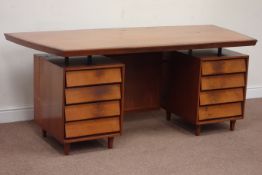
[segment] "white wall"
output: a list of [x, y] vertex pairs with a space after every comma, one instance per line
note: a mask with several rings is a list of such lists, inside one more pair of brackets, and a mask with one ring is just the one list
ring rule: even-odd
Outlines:
[[33, 91], [32, 68], [33, 64], [32, 59], [32, 54], [38, 52], [33, 50], [16, 45], [5, 40], [3, 33], [8, 32], [51, 30], [79, 29], [84, 28], [103, 28], [120, 27], [143, 26], [191, 25], [196, 24], [213, 24], [228, 28], [251, 36], [259, 40], [258, 44], [254, 47], [240, 48], [236, 50], [250, 54], [250, 66], [248, 88], [248, 97], [262, 97], [262, 46], [260, 42], [262, 39], [262, 0], [0, 0], [0, 94], [0, 122], [30, 119], [32, 118]]

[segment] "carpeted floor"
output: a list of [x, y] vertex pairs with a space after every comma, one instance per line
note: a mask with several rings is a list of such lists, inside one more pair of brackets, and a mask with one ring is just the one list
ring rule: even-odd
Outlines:
[[102, 140], [85, 142], [73, 144], [70, 156], [64, 156], [62, 146], [50, 137], [43, 139], [40, 130], [32, 121], [6, 124], [0, 124], [0, 175], [14, 174], [21, 175], [40, 175], [44, 174], [51, 175], [55, 174], [68, 175], [136, 175], [142, 175], [146, 174], [151, 175], [181, 174], [190, 175], [262, 175], [262, 99], [254, 99], [247, 102], [245, 119], [237, 122], [236, 129], [233, 133], [229, 131], [229, 123], [223, 123], [208, 125], [204, 127], [200, 137], [196, 137], [193, 133], [193, 127], [186, 124], [173, 116], [171, 123], [166, 121], [164, 111], [157, 111], [142, 113], [125, 115], [124, 135], [115, 139], [114, 149], [108, 150], [106, 147], [106, 142]]

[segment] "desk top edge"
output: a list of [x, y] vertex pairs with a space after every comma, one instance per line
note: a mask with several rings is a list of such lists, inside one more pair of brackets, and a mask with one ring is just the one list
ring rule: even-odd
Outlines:
[[[251, 46], [256, 44], [257, 40], [248, 36], [226, 29], [212, 25], [199, 25], [195, 26], [173, 26], [151, 27], [122, 28], [100, 29], [88, 29], [76, 30], [54, 31], [32, 32], [6, 33], [4, 34], [7, 40], [26, 47], [64, 57], [75, 56], [97, 55], [110, 54], [117, 54], [134, 53], [149, 52], [170, 51], [192, 49], [217, 48], [230, 47]], [[154, 41], [140, 41], [143, 43], [136, 42], [140, 37], [143, 39], [151, 39]], [[94, 40], [93, 44], [88, 43], [87, 39]], [[110, 39], [100, 37], [101, 33]], [[69, 39], [76, 41], [70, 45]], [[217, 35], [220, 35], [226, 39], [220, 39]], [[76, 38], [71, 38], [64, 35], [70, 35]], [[79, 44], [79, 47], [73, 46], [73, 44]], [[180, 37], [182, 31], [185, 36]], [[81, 35], [88, 36], [86, 39]], [[166, 32], [168, 34], [162, 34], [162, 32]], [[131, 44], [127, 43], [131, 40]], [[177, 33], [177, 36], [172, 36]], [[191, 41], [190, 37], [194, 38]], [[52, 41], [52, 38], [57, 39]], [[174, 37], [170, 39], [169, 37]]]

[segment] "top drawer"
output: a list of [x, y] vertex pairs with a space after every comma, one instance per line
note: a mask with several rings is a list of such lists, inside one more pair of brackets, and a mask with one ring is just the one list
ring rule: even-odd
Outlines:
[[122, 81], [121, 74], [121, 68], [111, 68], [109, 69], [102, 69], [90, 70], [72, 71], [66, 72], [66, 86], [69, 87], [81, 86], [90, 85], [100, 84], [113, 83], [117, 83]]
[[216, 74], [233, 73], [246, 72], [246, 59], [232, 59], [230, 60], [222, 60], [210, 61], [206, 61], [202, 62], [202, 75], [211, 75]]

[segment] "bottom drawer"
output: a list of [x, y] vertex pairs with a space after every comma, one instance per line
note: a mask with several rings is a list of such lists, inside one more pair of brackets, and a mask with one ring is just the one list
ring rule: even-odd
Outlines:
[[66, 138], [78, 137], [90, 135], [108, 133], [115, 132], [119, 132], [120, 130], [120, 119], [119, 117], [115, 117], [113, 118], [109, 118], [92, 120], [82, 121], [66, 123], [65, 126], [65, 132]]
[[219, 118], [229, 117], [242, 115], [242, 103], [240, 102], [236, 103], [224, 104], [219, 105], [207, 106], [204, 106], [199, 108], [199, 120], [203, 120]]

